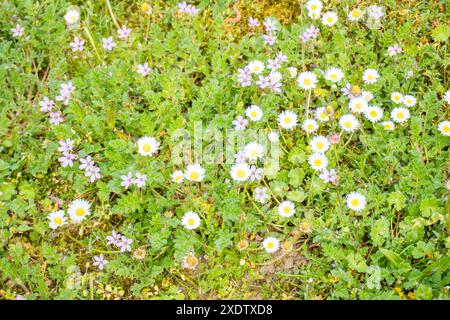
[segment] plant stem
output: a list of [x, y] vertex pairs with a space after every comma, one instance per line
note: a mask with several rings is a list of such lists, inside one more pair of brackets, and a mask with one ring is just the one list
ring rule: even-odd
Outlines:
[[112, 19], [114, 23], [119, 30], [120, 26], [117, 21], [112, 10], [112, 8], [110, 4], [110, 1], [108, 0], [106, 0], [107, 6]]

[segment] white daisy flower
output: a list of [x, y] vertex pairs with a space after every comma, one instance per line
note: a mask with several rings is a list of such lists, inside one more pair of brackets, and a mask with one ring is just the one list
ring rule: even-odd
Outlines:
[[79, 200], [74, 200], [69, 206], [67, 211], [72, 221], [77, 222], [77, 223], [83, 221], [86, 217], [86, 216], [90, 214], [90, 208], [91, 204], [87, 201], [82, 199], [77, 199]]
[[50, 228], [54, 230], [61, 226], [65, 225], [67, 223], [66, 221], [67, 219], [66, 218], [63, 210], [57, 210], [59, 211], [55, 211], [51, 212], [48, 216], [49, 221], [50, 219], [49, 226]]
[[159, 149], [160, 144], [154, 137], [144, 136], [137, 141], [138, 147], [138, 151], [141, 155], [146, 156], [151, 156], [156, 153]]
[[381, 124], [385, 130], [390, 131], [394, 130], [395, 129], [395, 125], [394, 122], [390, 121], [385, 121], [381, 123]]
[[341, 117], [339, 120], [339, 124], [342, 129], [347, 132], [352, 132], [356, 130], [359, 126], [359, 122], [357, 118], [353, 115], [351, 114], [347, 114], [342, 116]]
[[366, 69], [363, 74], [363, 81], [367, 84], [371, 84], [376, 83], [379, 77], [380, 77], [378, 72], [374, 69]]
[[438, 124], [438, 129], [441, 133], [441, 134], [446, 136], [450, 136], [450, 121], [443, 121]]
[[264, 152], [264, 149], [262, 145], [256, 142], [251, 142], [245, 146], [244, 151], [245, 155], [248, 160], [253, 161], [257, 160], [257, 159], [262, 157]]
[[192, 181], [198, 181], [196, 182], [202, 181], [205, 175], [205, 171], [201, 166], [200, 164], [196, 163], [194, 164], [192, 164], [188, 165], [184, 172], [184, 175], [187, 180]]
[[313, 153], [308, 159], [308, 161], [311, 167], [316, 171], [321, 171], [326, 168], [328, 164], [328, 160], [326, 156], [324, 154], [320, 153]]
[[297, 115], [293, 112], [287, 110], [280, 113], [277, 118], [279, 126], [282, 128], [286, 129], [291, 130], [297, 125]]
[[358, 8], [354, 8], [348, 15], [348, 19], [351, 21], [359, 21], [364, 16], [364, 12]]
[[263, 113], [262, 109], [258, 106], [256, 105], [252, 105], [246, 109], [246, 115], [250, 120], [251, 121], [255, 122], [261, 120]]
[[306, 7], [309, 12], [321, 13], [319, 12], [321, 11], [323, 6], [321, 1], [317, 0], [311, 0], [307, 2]]
[[404, 98], [402, 94], [398, 92], [393, 92], [391, 95], [391, 100], [396, 104], [400, 104], [402, 103]]
[[248, 65], [248, 66], [250, 73], [257, 74], [261, 74], [264, 70], [265, 67], [263, 62], [256, 60], [252, 60]]
[[447, 90], [444, 95], [443, 98], [446, 103], [450, 105], [450, 90]]
[[316, 119], [322, 122], [325, 122], [329, 120], [330, 119], [327, 111], [325, 107], [319, 107], [314, 111], [314, 115]]
[[337, 23], [338, 19], [338, 15], [334, 12], [327, 12], [323, 14], [322, 19], [322, 23], [327, 26], [332, 26]]
[[179, 184], [184, 180], [184, 175], [182, 171], [180, 170], [176, 170], [171, 174], [171, 178], [173, 182], [175, 182]]
[[409, 119], [410, 115], [409, 109], [401, 107], [397, 107], [399, 108], [394, 108], [391, 113], [391, 117], [394, 122], [399, 123], [403, 123], [407, 121]]
[[344, 75], [343, 71], [339, 68], [335, 67], [331, 67], [327, 69], [324, 74], [325, 79], [335, 83], [340, 81], [343, 79]]
[[310, 142], [310, 146], [313, 152], [318, 153], [324, 153], [330, 148], [330, 144], [327, 138], [321, 135], [313, 137]]
[[416, 105], [417, 101], [415, 97], [411, 95], [405, 95], [403, 98], [403, 104], [407, 107], [412, 107]]
[[278, 212], [280, 216], [285, 217], [290, 217], [294, 215], [296, 211], [295, 210], [295, 206], [293, 202], [289, 201], [284, 201], [280, 203], [278, 207]]
[[200, 218], [197, 213], [193, 212], [186, 212], [183, 217], [182, 219], [182, 223], [185, 228], [189, 230], [193, 230], [199, 227], [200, 225]]
[[381, 119], [383, 115], [383, 111], [380, 107], [376, 106], [369, 106], [365, 111], [365, 115], [368, 120], [373, 123], [377, 122]]
[[347, 206], [352, 210], [357, 212], [361, 211], [365, 208], [366, 204], [366, 198], [361, 194], [357, 192], [351, 192], [351, 193], [347, 195], [346, 200]]
[[263, 241], [263, 245], [265, 249], [265, 251], [269, 253], [273, 253], [277, 251], [279, 248], [279, 241], [274, 237], [268, 237]]
[[64, 17], [65, 20], [67, 24], [72, 25], [78, 22], [80, 15], [79, 10], [75, 8], [70, 8], [66, 13]]
[[300, 87], [304, 89], [312, 89], [316, 87], [317, 80], [317, 76], [313, 73], [308, 71], [300, 73], [300, 74], [297, 79], [297, 82]]
[[230, 170], [230, 174], [233, 180], [238, 181], [246, 181], [249, 179], [251, 172], [250, 166], [246, 163], [241, 162], [233, 165]]
[[312, 119], [306, 119], [302, 124], [302, 129], [308, 133], [312, 133], [318, 130], [318, 125], [316, 121]]
[[364, 113], [368, 106], [367, 100], [361, 97], [355, 97], [357, 98], [352, 98], [349, 102], [349, 107], [352, 112], [357, 113], [359, 114]]

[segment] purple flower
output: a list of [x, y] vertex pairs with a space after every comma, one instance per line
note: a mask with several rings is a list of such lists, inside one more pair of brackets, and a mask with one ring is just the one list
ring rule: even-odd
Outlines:
[[145, 64], [139, 64], [137, 67], [137, 72], [143, 76], [146, 76], [150, 71], [151, 70], [148, 64], [148, 62], [143, 63]]
[[67, 153], [68, 153], [73, 150], [73, 142], [71, 139], [67, 139], [64, 141], [65, 140], [60, 140], [59, 143], [60, 147], [56, 150], [64, 154]]
[[262, 178], [263, 173], [263, 169], [261, 168], [256, 168], [255, 164], [250, 167], [250, 178], [249, 176], [250, 181], [261, 180]]
[[94, 162], [92, 160], [91, 156], [89, 155], [85, 157], [87, 158], [80, 158], [79, 160], [81, 164], [80, 163], [79, 169], [85, 170], [89, 170], [90, 168], [94, 166]]
[[112, 230], [112, 235], [106, 237], [107, 243], [109, 245], [114, 245], [118, 246], [118, 244], [120, 241], [122, 237], [123, 236], [119, 233], [116, 233], [115, 230]]
[[133, 182], [135, 183], [138, 188], [141, 188], [145, 186], [147, 177], [146, 175], [139, 173], [141, 172], [136, 172], [136, 177]]
[[326, 170], [328, 169], [323, 169], [319, 177], [324, 183], [332, 183], [333, 185], [337, 185], [339, 180], [339, 179], [336, 173], [336, 170], [334, 169]]
[[395, 44], [392, 46], [388, 47], [388, 55], [391, 57], [402, 52], [402, 48], [399, 46], [397, 45], [399, 44]]
[[267, 188], [265, 187], [261, 187], [263, 188], [255, 188], [254, 191], [254, 199], [262, 204], [266, 202], [266, 200], [270, 198], [270, 197], [267, 193]]
[[90, 181], [91, 183], [95, 181], [96, 180], [101, 178], [101, 176], [99, 172], [100, 171], [99, 167], [95, 166], [91, 166], [91, 167], [86, 168], [85, 172], [85, 176], [88, 177], [90, 177]]
[[248, 123], [248, 120], [244, 118], [240, 115], [234, 120], [233, 120], [232, 124], [235, 126], [235, 130], [244, 130]]
[[66, 83], [62, 83], [61, 86], [60, 94], [67, 94], [65, 93], [72, 94], [74, 92], [75, 88], [73, 85], [72, 81], [70, 81]]
[[47, 96], [44, 96], [44, 99], [38, 103], [41, 108], [40, 109], [41, 112], [49, 112], [51, 111], [53, 106], [54, 106], [54, 101], [49, 99]]
[[133, 183], [134, 185], [134, 179], [132, 173], [133, 172], [128, 172], [128, 174], [126, 175], [122, 175], [121, 178], [122, 179], [121, 186], [125, 187], [125, 189], [128, 189]]
[[349, 97], [351, 99], [355, 98], [355, 97], [351, 92], [351, 84], [349, 83], [347, 83], [345, 87], [341, 88], [341, 91], [343, 95]]
[[379, 20], [380, 18], [384, 16], [383, 9], [381, 6], [371, 5], [373, 6], [369, 6], [367, 10], [370, 17], [374, 18], [375, 20]]
[[251, 85], [252, 78], [251, 77], [250, 71], [247, 65], [245, 68], [239, 68], [238, 71], [238, 81], [242, 87], [246, 87]]
[[271, 33], [277, 30], [278, 29], [277, 25], [277, 21], [273, 19], [267, 17], [263, 23], [264, 28], [266, 32]]
[[260, 75], [258, 80], [256, 81], [256, 85], [263, 89], [267, 88], [270, 84], [270, 77], [265, 77], [261, 75]]
[[187, 2], [183, 2], [179, 4], [178, 5], [178, 12], [180, 13], [184, 13], [188, 14], [192, 16], [198, 13], [200, 11], [195, 6], [185, 3]]
[[49, 120], [50, 124], [54, 125], [58, 125], [60, 123], [64, 121], [64, 119], [61, 114], [60, 112], [50, 112], [50, 118]]
[[103, 38], [102, 40], [103, 44], [102, 47], [106, 50], [110, 51], [114, 49], [113, 48], [117, 47], [117, 45], [114, 41], [112, 37], [107, 37], [109, 38]]
[[249, 28], [253, 29], [259, 26], [260, 24], [259, 25], [259, 20], [257, 18], [249, 17], [248, 22]]
[[276, 36], [275, 35], [271, 33], [268, 33], [263, 35], [264, 43], [265, 44], [270, 46], [274, 45], [276, 38]]
[[68, 167], [66, 166], [73, 167], [73, 160], [75, 159], [75, 155], [68, 152], [66, 152], [57, 160], [61, 163], [62, 167]]
[[11, 30], [13, 37], [19, 37], [23, 36], [24, 32], [24, 28], [21, 25], [17, 24], [14, 29], [13, 27]]
[[71, 46], [73, 52], [80, 51], [81, 53], [84, 49], [84, 40], [81, 40], [77, 37], [75, 37], [73, 42], [70, 42], [70, 46]]
[[125, 25], [121, 28], [120, 28], [117, 30], [118, 34], [118, 38], [121, 39], [128, 38], [132, 30], [130, 29], [128, 29]]
[[93, 266], [97, 266], [99, 270], [102, 270], [104, 267], [109, 261], [106, 259], [105, 259], [103, 254], [99, 254], [101, 255], [95, 256], [93, 258]]
[[132, 239], [128, 239], [124, 236], [122, 235], [120, 239], [117, 243], [116, 245], [119, 247], [121, 252], [131, 251], [131, 244], [133, 241]]
[[305, 43], [316, 38], [318, 36], [320, 29], [314, 26], [315, 25], [310, 25], [310, 27], [306, 29], [300, 37], [300, 40], [304, 43]]
[[245, 152], [243, 151], [241, 151], [239, 152], [235, 154], [234, 153], [235, 162], [237, 163], [241, 163], [245, 162], [246, 158]]

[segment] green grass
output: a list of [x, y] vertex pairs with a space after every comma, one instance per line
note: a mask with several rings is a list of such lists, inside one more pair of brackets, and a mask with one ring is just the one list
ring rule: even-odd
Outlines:
[[[116, 25], [105, 1], [3, 1], [0, 5], [0, 216], [0, 299], [15, 299], [17, 295], [33, 299], [448, 299], [450, 231], [449, 176], [449, 137], [438, 132], [438, 124], [449, 119], [449, 106], [442, 97], [449, 88], [449, 7], [446, 1], [381, 1], [385, 14], [378, 29], [361, 22], [348, 23], [347, 16], [356, 1], [328, 1], [322, 11], [337, 11], [340, 20], [331, 28], [309, 18], [303, 1], [240, 1], [233, 11], [233, 0], [194, 2], [200, 11], [195, 17], [177, 15], [176, 1], [152, 1], [152, 14], [142, 13], [140, 1], [111, 1], [111, 9], [118, 24], [133, 29], [129, 39], [117, 39]], [[195, 136], [200, 122], [203, 126], [203, 139], [194, 147], [209, 150], [219, 134], [232, 135], [233, 122], [251, 104], [259, 105], [265, 114], [259, 122], [250, 122], [241, 138], [247, 143], [255, 140], [252, 134], [279, 130], [280, 163], [258, 161], [258, 167], [264, 167], [264, 180], [236, 183], [229, 174], [232, 162], [201, 162], [207, 173], [203, 182], [172, 183], [170, 174], [187, 166], [172, 157], [179, 131]], [[373, 103], [384, 110], [383, 120], [388, 120], [394, 105], [389, 96], [395, 91], [416, 96], [417, 104], [410, 108], [411, 118], [391, 131], [356, 114], [362, 127], [352, 134], [342, 133], [337, 120], [349, 112], [348, 100], [339, 89], [348, 83], [373, 93]], [[242, 89], [237, 80], [237, 70], [253, 60], [271, 60], [281, 50], [288, 58], [279, 71], [283, 74], [283, 93], [264, 92], [254, 84]], [[341, 132], [341, 140], [327, 152], [328, 167], [337, 169], [339, 185], [325, 184], [308, 163], [310, 138], [318, 134], [326, 136]], [[310, 135], [298, 126], [292, 131], [279, 128], [276, 117], [282, 110], [294, 111], [303, 123], [306, 106], [311, 110], [327, 105], [331, 118]], [[61, 167], [58, 140], [74, 140], [74, 152], [79, 158], [91, 155], [102, 177], [92, 183], [77, 166]], [[91, 203], [91, 214], [79, 224], [71, 222], [52, 231], [47, 216], [56, 209], [66, 211], [73, 200], [83, 198]], [[52, 99], [59, 94], [60, 85], [70, 80], [76, 88], [67, 107], [57, 101], [54, 108], [61, 111], [65, 121], [53, 126], [37, 104], [46, 96]], [[261, 19], [270, 16], [281, 22], [274, 47], [264, 45], [262, 27], [252, 31], [246, 24], [249, 16]], [[319, 79], [316, 90], [303, 90], [288, 76], [287, 66], [315, 73]], [[139, 155], [136, 143], [142, 136], [154, 136], [161, 144], [159, 152], [150, 158]], [[113, 229], [133, 240], [132, 251], [123, 253], [106, 242]], [[123, 189], [120, 177], [131, 171], [147, 174], [146, 187]], [[356, 190], [366, 196], [367, 206], [360, 213], [348, 209], [344, 196]], [[331, 66], [341, 67], [346, 77], [335, 86], [324, 80], [321, 72]], [[187, 211], [196, 211], [201, 218], [200, 227], [191, 231], [183, 227], [180, 220]], [[302, 44], [298, 37], [311, 23], [321, 28], [315, 43]], [[278, 201], [291, 200], [297, 208], [294, 216], [282, 219], [277, 212]], [[71, 4], [80, 8], [80, 23], [70, 29], [63, 18]], [[272, 255], [264, 251], [261, 241], [274, 235], [284, 247]], [[264, 206], [253, 199], [254, 187], [267, 187], [271, 198]], [[362, 73], [368, 68], [375, 68], [382, 75], [375, 84], [363, 84]], [[191, 252], [200, 260], [194, 271], [183, 267], [182, 259]], [[102, 254], [110, 261], [102, 271], [92, 265], [94, 256]], [[113, 36], [118, 46], [110, 52], [102, 49], [102, 38]], [[85, 40], [83, 52], [72, 52], [69, 43], [76, 37]], [[136, 72], [136, 66], [147, 61], [152, 71], [144, 78]], [[387, 48], [398, 42], [404, 51], [393, 57], [387, 56]], [[23, 37], [13, 37], [11, 30], [18, 23], [26, 29]], [[236, 245], [244, 239], [250, 246], [240, 252]], [[194, 151], [182, 148], [191, 163]], [[360, 8], [368, 8], [370, 1], [359, 1]]]

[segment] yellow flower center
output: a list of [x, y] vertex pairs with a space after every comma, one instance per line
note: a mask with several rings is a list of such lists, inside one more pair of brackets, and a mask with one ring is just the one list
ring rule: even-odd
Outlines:
[[338, 79], [337, 78], [337, 74], [331, 74], [330, 78], [334, 80]]
[[53, 219], [53, 222], [58, 225], [61, 225], [62, 223], [62, 219], [59, 217], [57, 217]]
[[374, 78], [374, 76], [372, 75], [368, 75], [368, 79], [371, 80], [375, 79]]
[[252, 157], [257, 157], [258, 153], [257, 150], [251, 150], [249, 154], [251, 158]]
[[242, 178], [244, 177], [246, 173], [245, 170], [241, 169], [238, 169], [236, 173], [236, 175], [238, 178]]
[[357, 18], [361, 16], [361, 12], [358, 10], [354, 10], [352, 14], [354, 18], [355, 17]]
[[397, 116], [399, 119], [403, 119], [404, 117], [404, 116], [403, 112], [399, 112], [398, 111]]
[[314, 128], [312, 124], [308, 124], [306, 127], [308, 131], [314, 130], [312, 129]]
[[321, 166], [322, 164], [322, 160], [320, 159], [315, 159], [313, 162], [314, 165], [317, 166]]
[[375, 110], [371, 110], [373, 111], [370, 111], [370, 116], [372, 117], [376, 117], [377, 116], [377, 112]]
[[333, 22], [333, 18], [332, 17], [328, 17], [327, 20], [328, 23], [332, 23]]
[[316, 4], [312, 4], [311, 7], [311, 8], [313, 11], [317, 9], [317, 5]]
[[356, 206], [355, 207], [359, 205], [359, 203], [360, 203], [358, 199], [352, 199], [351, 202], [352, 206]]
[[187, 220], [187, 224], [190, 226], [192, 226], [196, 223], [195, 222], [194, 218], [190, 218]]
[[306, 85], [310, 85], [311, 83], [311, 79], [304, 79], [304, 84]]
[[324, 147], [324, 146], [323, 142], [319, 141], [316, 145], [317, 149], [323, 149]]
[[400, 100], [400, 97], [396, 95], [395, 97], [394, 95], [394, 100], [396, 100], [396, 101]]
[[198, 261], [198, 259], [197, 258], [193, 256], [189, 256], [186, 260], [187, 264], [191, 266], [196, 266]]
[[283, 212], [287, 214], [291, 212], [291, 211], [290, 207], [286, 207], [282, 210], [285, 211]]
[[290, 117], [286, 117], [284, 120], [285, 123], [287, 124], [291, 123], [291, 118]]
[[256, 117], [257, 115], [256, 111], [253, 111], [249, 114], [251, 114], [251, 117]]
[[81, 217], [85, 214], [85, 210], [82, 208], [78, 208], [75, 210], [75, 214], [79, 217]]
[[275, 246], [273, 242], [269, 242], [268, 244], [267, 242], [267, 248], [269, 249], [273, 249]]
[[151, 152], [152, 149], [150, 145], [148, 144], [144, 144], [142, 148], [144, 152], [148, 153]]
[[190, 179], [194, 180], [198, 179], [200, 175], [199, 174], [198, 172], [194, 171], [189, 174]]
[[450, 126], [443, 126], [442, 130], [447, 133], [448, 132], [450, 132]]
[[352, 126], [352, 123], [350, 121], [346, 121], [344, 124], [344, 127], [349, 128], [353, 127]]

